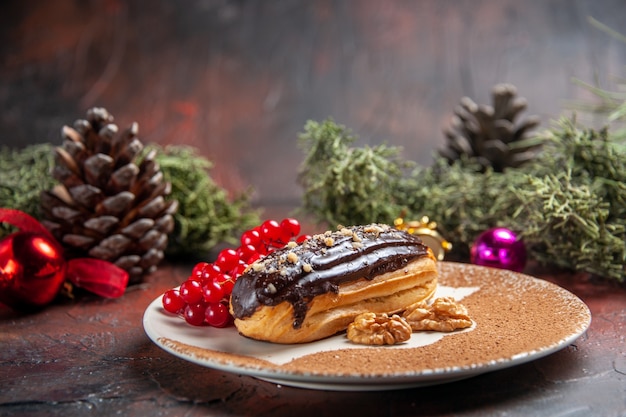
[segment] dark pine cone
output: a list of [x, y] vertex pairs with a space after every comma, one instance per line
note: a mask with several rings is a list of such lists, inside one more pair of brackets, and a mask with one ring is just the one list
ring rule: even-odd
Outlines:
[[501, 172], [508, 167], [516, 168], [533, 159], [539, 150], [541, 143], [538, 139], [529, 137], [529, 132], [540, 124], [540, 119], [536, 116], [529, 117], [518, 124], [514, 121], [520, 113], [526, 109], [527, 103], [524, 98], [516, 97], [517, 89], [511, 84], [498, 84], [493, 89], [493, 106], [484, 105], [480, 106], [467, 97], [463, 98], [454, 113], [450, 128], [444, 131], [447, 142], [447, 148], [438, 153], [451, 163], [465, 156], [471, 161], [479, 163], [483, 172], [490, 167], [495, 171]]
[[112, 117], [105, 108], [93, 108], [87, 111], [87, 120], [76, 120], [74, 127], [64, 126], [62, 130], [63, 146], [56, 148], [56, 164], [52, 176], [61, 183], [42, 193], [41, 201], [45, 225], [64, 246], [68, 257], [91, 257], [110, 261], [129, 272], [131, 284], [138, 282], [143, 275], [154, 271], [164, 255], [168, 242], [168, 235], [174, 228], [173, 216], [178, 206], [177, 201], [165, 199], [171, 190], [171, 184], [165, 181], [159, 166], [155, 160], [156, 152], [151, 152], [141, 157], [143, 146], [138, 137], [138, 124], [134, 123], [120, 135]]

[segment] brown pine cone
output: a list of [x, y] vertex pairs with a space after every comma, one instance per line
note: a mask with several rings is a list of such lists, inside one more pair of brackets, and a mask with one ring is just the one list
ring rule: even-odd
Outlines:
[[171, 190], [171, 184], [165, 181], [155, 158], [155, 151], [142, 156], [143, 145], [137, 137], [138, 125], [134, 123], [120, 135], [112, 117], [105, 108], [93, 108], [88, 110], [86, 120], [77, 120], [72, 127], [64, 126], [62, 130], [64, 141], [61, 147], [56, 148], [56, 165], [51, 175], [61, 183], [50, 190], [42, 193], [41, 202], [45, 225], [64, 246], [68, 257], [91, 257], [109, 261], [128, 271], [131, 284], [140, 281], [143, 275], [154, 271], [163, 257], [168, 241], [168, 234], [173, 231], [174, 223], [173, 215], [179, 207], [177, 201], [166, 199]]
[[498, 84], [493, 89], [493, 106], [484, 105], [480, 106], [467, 97], [463, 98], [454, 112], [450, 127], [444, 131], [447, 142], [447, 147], [438, 153], [451, 163], [464, 157], [473, 162], [477, 162], [483, 172], [490, 167], [496, 172], [500, 172], [509, 167], [518, 167], [531, 160], [537, 155], [541, 145], [540, 140], [529, 135], [532, 130], [539, 125], [540, 121], [537, 116], [530, 116], [517, 125], [515, 119], [528, 107], [525, 98], [516, 97], [517, 91], [513, 85], [507, 84]]

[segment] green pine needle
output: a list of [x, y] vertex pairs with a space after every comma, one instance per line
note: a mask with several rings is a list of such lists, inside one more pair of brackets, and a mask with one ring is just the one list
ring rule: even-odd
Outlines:
[[[20, 210], [36, 218], [41, 215], [40, 204], [40, 195], [42, 191], [50, 189], [56, 182], [50, 174], [54, 166], [54, 147], [49, 144], [36, 144], [21, 150], [4, 147], [0, 148], [0, 207]], [[11, 229], [6, 225], [2, 225], [5, 231]]]
[[[508, 227], [521, 234], [531, 256], [538, 262], [594, 274], [619, 281], [625, 281], [626, 247], [626, 151], [614, 141], [606, 130], [597, 131], [579, 128], [574, 121], [564, 119], [553, 129], [536, 138], [544, 143], [543, 150], [535, 160], [519, 168], [510, 168], [500, 173], [489, 170], [481, 174], [469, 161], [461, 160], [451, 164], [437, 157], [432, 167], [417, 167], [409, 174], [404, 173], [397, 148], [383, 148], [376, 151], [374, 160], [355, 158], [376, 148], [351, 147], [356, 138], [329, 119], [322, 124], [308, 122], [303, 135], [308, 153], [303, 164], [301, 182], [305, 194], [304, 211], [329, 224], [352, 224], [379, 221], [391, 222], [404, 209], [406, 218], [418, 219], [425, 215], [436, 221], [445, 237], [454, 244], [454, 257], [468, 260], [470, 245], [482, 231], [495, 226]], [[375, 165], [368, 169], [364, 163]], [[345, 190], [359, 190], [352, 194]]]
[[[181, 146], [172, 146], [161, 148], [155, 145], [147, 146], [145, 152], [157, 148], [157, 160], [165, 178], [173, 184], [169, 198], [178, 200], [179, 207], [175, 216], [175, 230], [169, 237], [169, 242], [166, 254], [171, 259], [183, 257], [192, 258], [206, 257], [215, 246], [222, 243], [237, 243], [237, 237], [242, 232], [259, 223], [258, 213], [252, 210], [246, 193], [230, 198], [226, 191], [214, 183], [210, 175], [211, 162], [197, 154], [193, 148]], [[53, 187], [57, 183], [50, 174], [54, 166], [54, 148], [51, 144], [30, 145], [20, 150], [5, 148], [0, 149], [0, 207], [17, 209], [25, 212], [38, 219], [41, 215], [40, 202], [40, 193]], [[13, 230], [9, 225], [2, 225], [0, 235], [5, 235]]]
[[355, 148], [350, 146], [357, 138], [345, 127], [334, 123], [331, 118], [321, 123], [310, 121], [305, 125], [305, 132], [300, 135], [300, 143], [307, 155], [299, 173], [299, 182], [305, 190], [302, 210], [314, 214], [317, 220], [334, 225], [362, 224], [367, 221], [380, 222], [388, 222], [399, 215], [403, 208], [393, 193], [402, 177], [405, 166], [399, 159], [400, 149], [383, 145], [372, 147], [367, 146]]

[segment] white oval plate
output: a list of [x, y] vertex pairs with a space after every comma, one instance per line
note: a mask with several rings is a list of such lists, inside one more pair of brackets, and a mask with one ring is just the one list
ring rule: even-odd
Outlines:
[[162, 308], [160, 296], [149, 305], [144, 314], [143, 325], [148, 337], [162, 349], [182, 359], [218, 370], [250, 376], [284, 385], [313, 389], [353, 391], [384, 390], [434, 385], [458, 380], [532, 361], [555, 352], [569, 345], [585, 332], [591, 321], [589, 309], [579, 298], [557, 285], [516, 272], [457, 263], [439, 262], [439, 285], [435, 297], [452, 296], [467, 307], [474, 324], [471, 328], [451, 333], [415, 332], [407, 343], [382, 348], [351, 344], [343, 333], [318, 342], [296, 345], [283, 345], [252, 340], [239, 335], [234, 327], [220, 329], [187, 325], [180, 317], [168, 313]]

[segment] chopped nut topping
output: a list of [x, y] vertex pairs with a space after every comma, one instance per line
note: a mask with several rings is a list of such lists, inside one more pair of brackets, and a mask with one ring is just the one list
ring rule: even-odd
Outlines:
[[347, 330], [347, 335], [348, 339], [355, 343], [370, 345], [391, 345], [406, 341], [411, 337], [412, 330], [406, 321], [401, 317], [395, 314], [390, 317], [386, 313], [378, 314], [369, 312], [358, 315], [355, 319], [349, 326]]
[[352, 242], [352, 247], [355, 249], [359, 249], [364, 247], [363, 243], [359, 242]]
[[345, 236], [349, 236], [353, 235], [353, 231], [352, 231], [349, 229], [344, 227], [340, 229], [340, 233]]
[[332, 237], [328, 237], [324, 239], [324, 244], [328, 247], [330, 247], [334, 245], [334, 239]]
[[298, 256], [293, 252], [289, 252], [287, 256], [287, 261], [288, 261], [293, 264], [296, 264], [298, 261]]
[[352, 238], [353, 242], [361, 242], [362, 240], [354, 231], [352, 234]]
[[308, 273], [312, 271], [313, 269], [311, 265], [307, 263], [303, 263], [302, 268], [304, 272]]
[[286, 246], [291, 249], [295, 248], [295, 247], [299, 245], [294, 241], [289, 241]]
[[266, 287], [268, 293], [273, 294], [274, 294], [278, 291], [273, 283], [269, 283]]
[[442, 297], [434, 300], [431, 306], [424, 302], [420, 302], [409, 306], [403, 314], [403, 318], [408, 322], [413, 331], [428, 330], [435, 331], [450, 332], [459, 329], [471, 327], [472, 323], [465, 306], [459, 304], [451, 297]]
[[262, 271], [265, 267], [265, 263], [261, 261], [257, 262], [255, 262], [249, 267], [251, 267], [253, 271], [257, 272]]
[[385, 231], [385, 229], [379, 225], [373, 224], [374, 225], [369, 225], [369, 226], [363, 229], [365, 233], [372, 233], [376, 235], [377, 236], [381, 233]]

